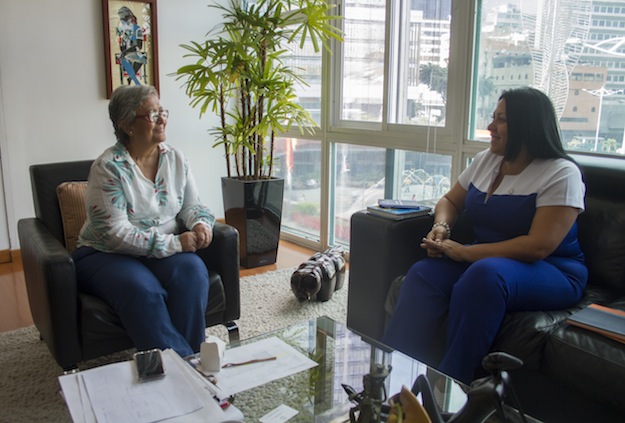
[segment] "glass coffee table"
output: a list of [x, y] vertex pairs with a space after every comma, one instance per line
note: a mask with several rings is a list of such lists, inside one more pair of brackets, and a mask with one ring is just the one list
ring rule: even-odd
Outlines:
[[341, 324], [326, 317], [320, 317], [249, 339], [240, 341], [239, 346], [275, 336], [317, 363], [314, 368], [238, 393], [232, 402], [243, 414], [246, 421], [255, 422], [281, 405], [285, 405], [299, 412], [288, 422], [328, 422], [335, 423], [349, 421], [350, 409], [357, 404], [351, 402], [343, 385], [351, 386], [358, 393], [363, 391], [364, 376], [380, 365], [391, 370], [384, 380], [384, 385], [388, 398], [399, 392], [403, 385], [411, 388], [418, 375], [425, 374], [433, 387], [435, 400], [443, 412], [456, 412], [468, 401], [462, 384], [399, 352], [370, 344]]

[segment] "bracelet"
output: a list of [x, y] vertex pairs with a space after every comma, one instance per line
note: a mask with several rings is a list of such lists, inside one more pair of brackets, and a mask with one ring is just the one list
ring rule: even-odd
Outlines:
[[434, 223], [432, 227], [432, 230], [437, 227], [442, 227], [446, 230], [448, 240], [451, 236], [451, 229], [448, 223], [444, 222], [436, 222], [438, 223]]

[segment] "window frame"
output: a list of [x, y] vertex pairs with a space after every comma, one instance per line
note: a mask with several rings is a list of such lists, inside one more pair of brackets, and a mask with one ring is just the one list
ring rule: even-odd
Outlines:
[[[462, 170], [465, 156], [472, 156], [484, 149], [484, 142], [469, 140], [468, 134], [472, 86], [476, 20], [478, 16], [478, 0], [452, 0], [451, 13], [451, 31], [448, 73], [448, 96], [446, 106], [446, 126], [434, 127], [387, 123], [388, 102], [384, 102], [382, 123], [348, 121], [340, 119], [342, 67], [343, 45], [335, 41], [331, 42], [332, 55], [324, 50], [322, 55], [321, 106], [321, 122], [314, 135], [302, 134], [295, 128], [283, 135], [321, 140], [322, 151], [321, 198], [321, 223], [320, 242], [300, 238], [291, 234], [283, 233], [283, 238], [316, 249], [325, 249], [332, 241], [331, 227], [333, 203], [332, 194], [332, 168], [334, 147], [337, 142], [364, 146], [381, 147], [391, 150], [398, 149], [450, 155], [452, 159], [451, 181], [453, 185]], [[389, 51], [390, 34], [394, 29], [388, 24], [399, 6], [395, 0], [386, 0], [386, 28], [384, 80], [384, 99], [388, 98], [391, 87]], [[336, 15], [342, 15], [344, 0], [336, 0]], [[391, 174], [393, 163], [387, 162], [387, 168]], [[454, 34], [471, 34], [471, 36], [458, 36]], [[336, 25], [343, 26], [340, 20]]]
[[[322, 58], [321, 103], [321, 119], [319, 129], [310, 137], [321, 141], [322, 151], [321, 198], [321, 239], [318, 245], [308, 244], [311, 248], [320, 249], [327, 247], [332, 240], [331, 227], [333, 203], [332, 192], [333, 153], [337, 143], [386, 148], [389, 152], [386, 164], [388, 178], [395, 175], [393, 150], [403, 150], [452, 155], [451, 179], [452, 186], [457, 180], [459, 175], [471, 158], [489, 145], [485, 142], [476, 140], [473, 133], [475, 90], [477, 86], [477, 73], [474, 68], [478, 62], [479, 48], [479, 24], [481, 17], [482, 0], [451, 0], [451, 32], [448, 74], [448, 96], [446, 106], [446, 125], [442, 127], [431, 127], [391, 123], [387, 122], [389, 94], [394, 89], [390, 66], [390, 49], [391, 37], [397, 30], [392, 17], [397, 13], [401, 3], [396, 0], [386, 0], [384, 87], [383, 117], [381, 122], [360, 122], [340, 119], [341, 96], [343, 44], [333, 41], [331, 42], [333, 54], [324, 51]], [[342, 15], [344, 0], [335, 0], [336, 14]], [[297, 133], [294, 127], [293, 136], [304, 138], [308, 136]], [[387, 187], [392, 187], [393, 183], [386, 183]], [[389, 197], [394, 193], [388, 192]]]

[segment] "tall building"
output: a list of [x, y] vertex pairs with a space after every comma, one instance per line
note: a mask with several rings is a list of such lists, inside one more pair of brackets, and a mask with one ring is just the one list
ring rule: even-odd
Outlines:
[[[592, 6], [588, 38], [583, 43], [584, 48], [580, 60], [580, 67], [588, 67], [591, 71], [586, 73], [593, 73], [592, 69], [603, 69], [604, 79], [601, 83], [604, 93], [603, 98], [600, 94], [594, 96], [594, 106], [596, 110], [594, 121], [600, 118], [599, 127], [599, 137], [606, 140], [613, 139], [622, 148], [625, 138], [625, 2], [621, 0], [594, 0]], [[583, 135], [593, 137], [595, 128]], [[602, 116], [597, 116], [600, 109]]]
[[604, 150], [614, 150], [614, 139], [619, 146], [624, 138], [625, 122], [625, 2], [621, 0], [558, 0], [528, 0], [516, 4], [493, 0], [485, 10], [481, 24], [479, 89], [475, 121], [478, 128], [488, 123], [488, 113], [495, 107], [497, 93], [521, 85], [530, 85], [542, 89], [550, 96], [558, 113], [565, 143], [577, 143], [568, 147], [584, 150], [599, 147]]

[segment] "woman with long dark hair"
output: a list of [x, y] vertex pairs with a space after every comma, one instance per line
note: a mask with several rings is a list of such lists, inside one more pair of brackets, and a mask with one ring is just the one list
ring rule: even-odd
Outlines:
[[[490, 149], [478, 153], [451, 190], [436, 204], [434, 226], [422, 240], [421, 247], [427, 250], [428, 258], [415, 263], [408, 272], [402, 286], [392, 319], [382, 341], [393, 347], [438, 368], [445, 373], [467, 383], [472, 381], [483, 357], [488, 354], [506, 313], [511, 311], [564, 309], [578, 303], [586, 285], [588, 273], [577, 238], [576, 218], [584, 209], [585, 186], [579, 169], [562, 147], [556, 114], [549, 98], [537, 89], [525, 87], [504, 92], [501, 96], [488, 129], [491, 134]], [[464, 245], [452, 240], [453, 225], [462, 211], [472, 220], [475, 240], [472, 244]], [[443, 357], [432, 358], [432, 351], [437, 335], [447, 325]]]

